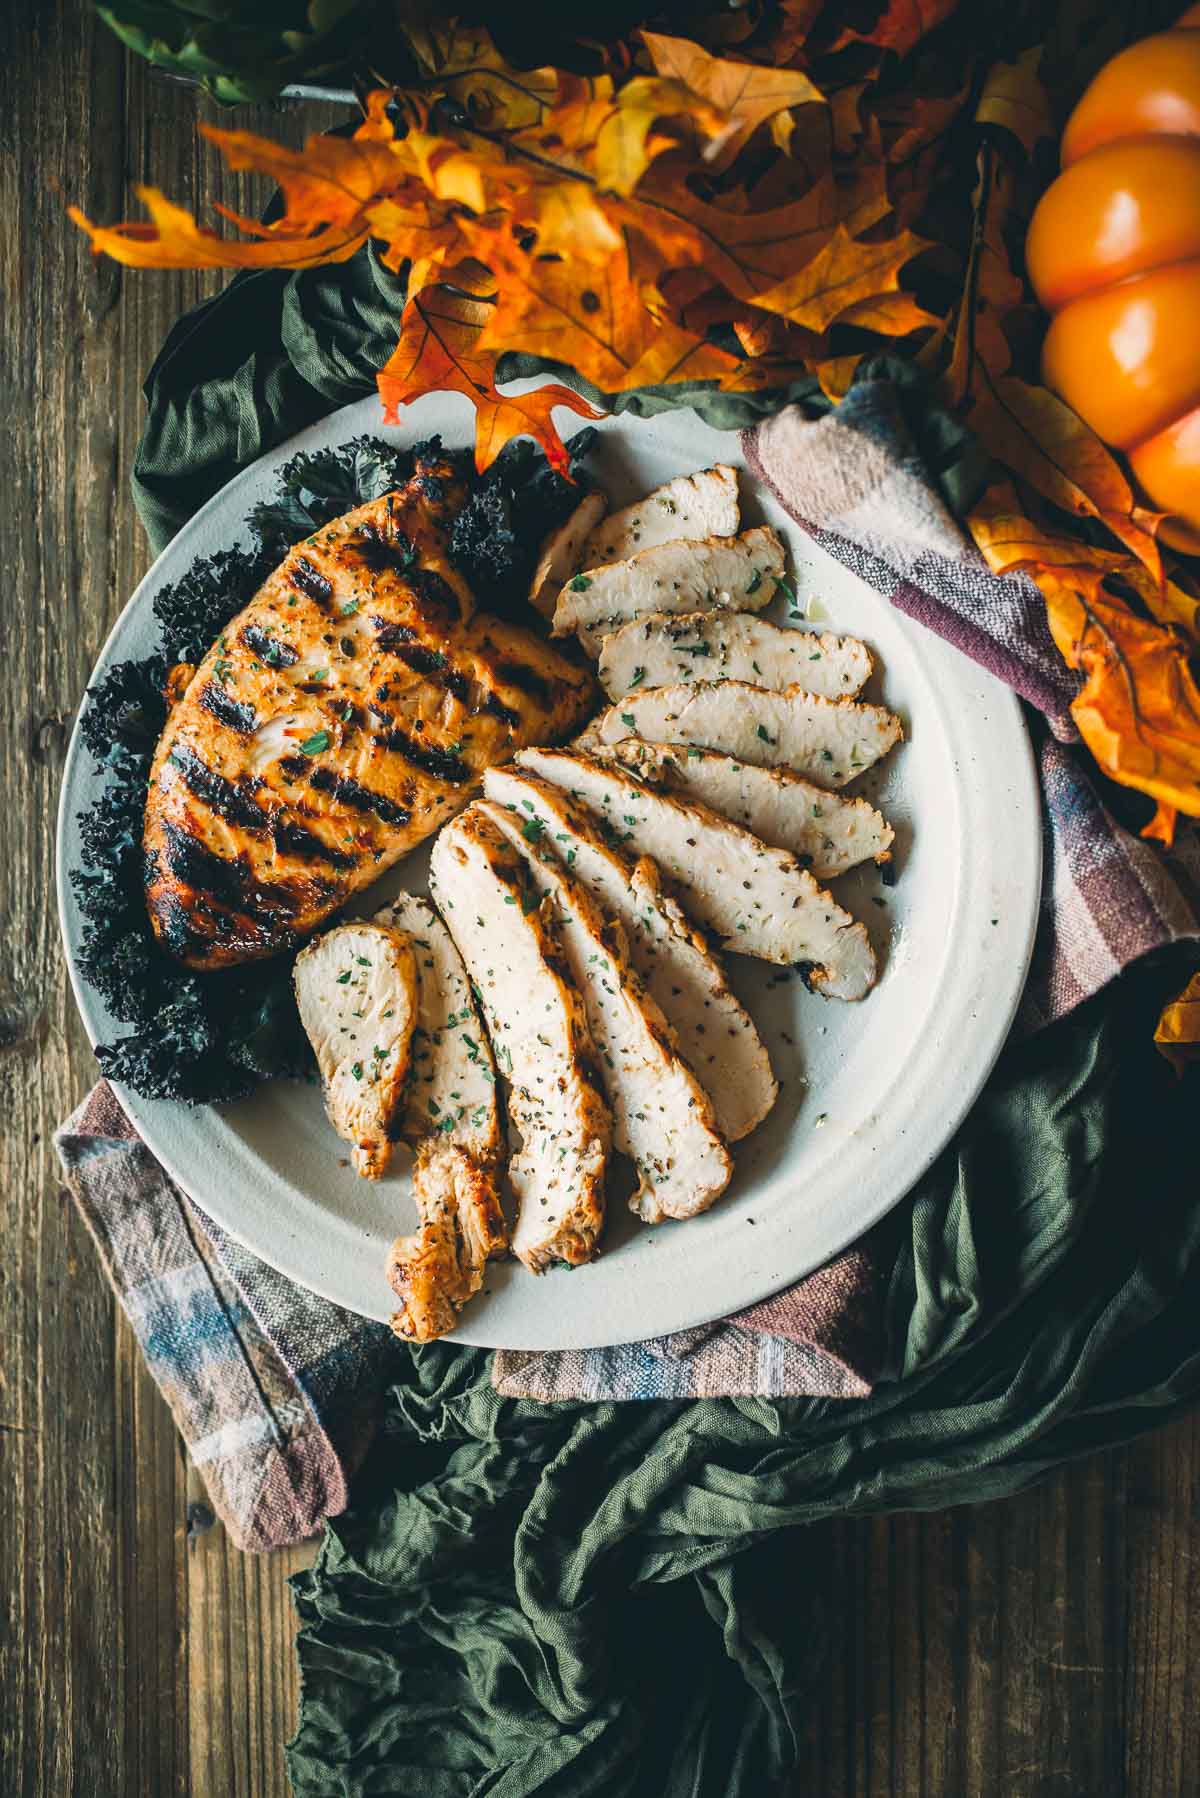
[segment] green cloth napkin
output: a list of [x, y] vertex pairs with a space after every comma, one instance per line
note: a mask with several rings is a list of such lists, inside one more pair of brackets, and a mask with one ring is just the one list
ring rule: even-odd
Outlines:
[[[1011, 1494], [1064, 1459], [1124, 1440], [1171, 1417], [1200, 1389], [1200, 1192], [1190, 1162], [1195, 1080], [1178, 1085], [1151, 1045], [1156, 1011], [1195, 957], [1185, 949], [1152, 959], [1039, 1036], [1010, 1044], [965, 1127], [896, 1216], [898, 1252], [887, 1301], [887, 1375], [870, 1399], [547, 1405], [502, 1398], [491, 1387], [485, 1353], [439, 1345], [409, 1352], [410, 1372], [389, 1393], [384, 1429], [356, 1487], [353, 1509], [329, 1525], [315, 1568], [293, 1580], [301, 1620], [302, 1709], [289, 1763], [297, 1793], [440, 1798], [760, 1798], [784, 1786], [794, 1765], [819, 1621], [805, 1612], [803, 1524], [834, 1515], [938, 1507]], [[401, 288], [367, 253], [335, 270], [246, 274], [174, 330], [146, 383], [151, 413], [135, 469], [137, 501], [157, 546], [241, 466], [319, 416], [365, 392], [394, 341]], [[722, 403], [715, 424], [745, 424], [754, 413]], [[652, 394], [631, 396], [639, 413], [667, 402]]]

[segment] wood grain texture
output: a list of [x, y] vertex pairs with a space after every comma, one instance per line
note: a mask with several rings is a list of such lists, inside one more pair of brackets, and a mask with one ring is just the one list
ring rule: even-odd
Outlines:
[[[286, 1576], [305, 1556], [242, 1557], [217, 1528], [189, 1533], [188, 1512], [204, 1495], [100, 1275], [90, 1242], [60, 1190], [49, 1135], [95, 1075], [62, 967], [53, 902], [53, 821], [66, 731], [99, 646], [149, 558], [126, 489], [141, 414], [140, 381], [171, 322], [222, 277], [129, 274], [91, 259], [61, 210], [67, 197], [107, 220], [132, 211], [131, 184], [153, 178], [173, 194], [249, 207], [263, 195], [222, 174], [193, 128], [213, 108], [129, 59], [81, 0], [0, 7], [0, 469], [0, 562], [5, 578], [0, 682], [0, 1191], [5, 1230], [0, 1280], [0, 1792], [7, 1798], [167, 1798], [283, 1798], [283, 1747], [298, 1701]], [[814, 1685], [797, 1798], [1190, 1798], [1200, 1790], [1200, 1708], [1189, 1653], [1200, 1605], [1200, 1424], [1187, 1421], [1122, 1452], [1071, 1467], [1021, 1499], [972, 1511], [827, 1526], [796, 1540], [797, 1628], [813, 1593], [830, 1641]], [[247, 108], [238, 121], [298, 139], [330, 115], [308, 106], [279, 116]]]

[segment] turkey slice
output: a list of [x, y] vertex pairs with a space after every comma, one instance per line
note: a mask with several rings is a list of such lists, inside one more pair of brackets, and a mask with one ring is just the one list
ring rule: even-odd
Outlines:
[[602, 752], [605, 759], [614, 759], [649, 784], [710, 807], [775, 847], [789, 851], [818, 878], [829, 879], [869, 859], [887, 861], [895, 832], [882, 816], [866, 799], [844, 797], [817, 786], [784, 768], [763, 768], [711, 750], [645, 742], [628, 736]]
[[525, 750], [518, 753], [517, 765], [565, 791], [591, 809], [602, 822], [611, 845], [631, 854], [646, 854], [654, 860], [686, 910], [732, 950], [774, 963], [801, 967], [810, 986], [832, 998], [861, 999], [876, 981], [875, 957], [866, 932], [789, 853], [775, 848], [708, 808], [648, 788], [614, 765], [568, 751]]
[[520, 1206], [511, 1249], [531, 1272], [540, 1273], [558, 1260], [577, 1265], [593, 1257], [604, 1219], [604, 1186], [612, 1124], [582, 1001], [571, 985], [549, 901], [533, 879], [527, 864], [486, 815], [473, 805], [438, 834], [429, 868], [433, 897], [450, 930], [481, 1003], [498, 1066], [507, 1083], [508, 1114], [522, 1141], [509, 1163], [509, 1180]]
[[591, 531], [583, 546], [582, 567], [594, 568], [626, 559], [655, 545], [682, 538], [729, 537], [737, 532], [740, 516], [737, 473], [730, 465], [716, 465], [693, 474], [676, 477], [638, 501], [614, 513]]
[[688, 682], [734, 679], [780, 691], [793, 684], [826, 697], [855, 696], [870, 676], [873, 664], [869, 649], [857, 638], [783, 628], [747, 613], [654, 613], [627, 623], [601, 640], [598, 674], [604, 690], [612, 700], [632, 691]]
[[406, 1140], [414, 1145], [431, 1133], [453, 1139], [481, 1162], [496, 1160], [502, 1147], [494, 1067], [491, 1052], [460, 955], [446, 926], [428, 899], [403, 892], [374, 915], [377, 923], [393, 925], [407, 932], [414, 951], [417, 986], [417, 1014], [413, 1037], [411, 1067], [399, 1129]]
[[575, 631], [588, 654], [599, 655], [603, 637], [629, 621], [648, 614], [760, 610], [771, 602], [785, 565], [784, 548], [773, 530], [762, 526], [738, 536], [671, 541], [645, 550], [628, 560], [597, 569], [586, 567], [561, 590], [554, 612], [553, 631], [558, 636]]
[[602, 911], [589, 891], [541, 841], [542, 833], [524, 812], [511, 813], [502, 805], [484, 799], [479, 805], [526, 860], [535, 883], [550, 894], [558, 916], [558, 933], [575, 988], [581, 993], [613, 1116], [614, 1144], [634, 1162], [640, 1180], [629, 1207], [647, 1223], [690, 1217], [709, 1208], [728, 1183], [733, 1164], [716, 1124], [709, 1096], [679, 1054], [664, 1015], [633, 970], [623, 929]]
[[328, 1116], [338, 1134], [352, 1144], [351, 1161], [357, 1172], [367, 1178], [380, 1179], [391, 1158], [394, 1127], [404, 1091], [416, 1014], [416, 976], [414, 952], [405, 931], [368, 922], [342, 923], [312, 940], [296, 958], [292, 977], [301, 1021], [316, 1054]]
[[593, 721], [579, 741], [581, 746], [595, 742], [611, 744], [631, 735], [649, 741], [715, 749], [760, 767], [785, 767], [828, 788], [840, 788], [877, 762], [904, 735], [899, 718], [881, 706], [819, 697], [794, 686], [775, 693], [739, 680], [693, 685], [680, 684], [627, 695]]
[[592, 813], [531, 772], [504, 766], [488, 770], [483, 783], [486, 795], [540, 830], [539, 841], [550, 847], [625, 931], [631, 963], [676, 1034], [679, 1050], [711, 1098], [718, 1128], [729, 1143], [745, 1137], [770, 1111], [779, 1092], [767, 1052], [749, 1015], [727, 984], [720, 962], [662, 885], [656, 865], [646, 856], [633, 865], [607, 845]]
[[548, 534], [542, 543], [528, 595], [530, 602], [541, 615], [548, 619], [552, 616], [559, 591], [582, 567], [583, 546], [588, 536], [607, 512], [607, 498], [597, 490], [585, 496], [566, 521]]
[[509, 1238], [499, 1199], [495, 1163], [481, 1161], [458, 1141], [439, 1134], [425, 1137], [417, 1150], [411, 1190], [420, 1216], [416, 1233], [395, 1240], [388, 1261], [388, 1278], [401, 1303], [391, 1321], [393, 1330], [403, 1338], [424, 1342], [443, 1336], [455, 1327], [461, 1309], [480, 1289], [488, 1260], [506, 1250]]

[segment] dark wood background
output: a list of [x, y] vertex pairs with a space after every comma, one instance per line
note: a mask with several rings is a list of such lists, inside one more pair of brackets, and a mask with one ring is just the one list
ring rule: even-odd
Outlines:
[[[10, 4], [0, 23], [0, 1062], [0, 1794], [95, 1798], [272, 1798], [287, 1791], [282, 1752], [298, 1702], [287, 1578], [304, 1553], [243, 1557], [215, 1530], [188, 1535], [188, 1503], [203, 1495], [58, 1179], [50, 1133], [95, 1077], [63, 968], [53, 896], [53, 822], [66, 733], [97, 651], [149, 558], [126, 487], [141, 416], [140, 381], [171, 322], [222, 277], [129, 273], [98, 265], [63, 213], [69, 199], [107, 222], [134, 213], [133, 184], [153, 180], [175, 198], [255, 204], [196, 137], [196, 120], [217, 110], [129, 57], [81, 0]], [[1189, 1420], [1122, 1452], [1071, 1467], [1021, 1499], [976, 1510], [823, 1528], [797, 1563], [797, 1577], [821, 1582], [832, 1649], [814, 1693], [802, 1792], [826, 1798], [1165, 1798], [1200, 1793], [1200, 1711], [1188, 1651], [1200, 1605], [1200, 1428]], [[296, 140], [331, 114], [308, 106], [278, 115], [246, 109], [237, 122]]]

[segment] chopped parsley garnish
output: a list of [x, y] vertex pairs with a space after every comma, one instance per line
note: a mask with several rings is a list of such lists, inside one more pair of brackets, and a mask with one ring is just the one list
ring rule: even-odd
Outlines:
[[359, 611], [359, 603], [357, 599], [353, 599], [340, 605], [339, 609], [341, 616], [351, 616]]
[[621, 713], [621, 722], [628, 728], [633, 730], [636, 726], [636, 719], [633, 714], [625, 713]]
[[331, 740], [329, 734], [326, 730], [322, 729], [314, 733], [299, 745], [301, 754], [311, 757], [329, 749]]
[[536, 818], [530, 818], [522, 824], [522, 836], [531, 843], [536, 843], [544, 833], [545, 826], [542, 821]]
[[745, 590], [746, 596], [753, 595], [761, 585], [763, 576], [761, 569], [756, 569], [751, 580], [746, 586]]
[[352, 970], [348, 969], [337, 977], [337, 983], [343, 985], [348, 984], [352, 977]]
[[639, 666], [634, 669], [632, 677], [629, 684], [631, 689], [639, 685], [644, 678], [646, 671], [644, 667]]
[[757, 735], [760, 740], [768, 744], [774, 744], [775, 740], [769, 734], [763, 725], [759, 724], [757, 728]]
[[351, 1072], [356, 1081], [361, 1081], [363, 1074], [363, 1066], [361, 1062], [357, 1062], [352, 1065]]
[[586, 591], [592, 583], [589, 577], [581, 573], [575, 576], [569, 584], [570, 591], [581, 592]]

